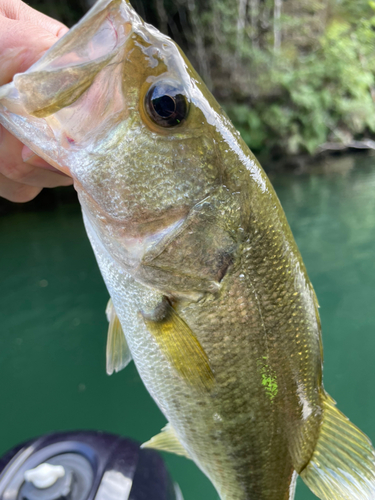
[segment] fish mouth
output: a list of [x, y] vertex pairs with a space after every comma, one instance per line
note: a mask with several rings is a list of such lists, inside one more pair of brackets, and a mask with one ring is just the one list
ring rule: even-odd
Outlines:
[[[134, 30], [143, 31], [144, 23], [127, 0], [99, 0], [80, 21], [51, 47], [40, 59], [25, 72], [15, 75], [12, 82], [0, 87], [0, 123], [36, 154], [56, 169], [74, 179], [74, 169], [72, 157], [103, 136], [103, 124], [113, 126], [125, 118], [127, 107], [121, 92], [121, 67], [126, 57], [127, 43]], [[91, 113], [94, 105], [95, 112]]]

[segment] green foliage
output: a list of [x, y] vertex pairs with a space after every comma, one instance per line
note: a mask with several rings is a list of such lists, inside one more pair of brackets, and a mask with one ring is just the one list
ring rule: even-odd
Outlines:
[[[273, 88], [273, 93], [259, 100], [251, 96], [240, 105], [229, 101], [226, 105], [226, 111], [239, 129], [244, 139], [252, 149], [258, 152], [265, 149], [281, 151], [291, 154], [303, 152], [314, 153], [320, 145], [328, 140], [344, 141], [375, 133], [375, 108], [374, 104], [375, 90], [375, 16], [359, 17], [350, 22], [341, 15], [338, 17], [332, 16], [315, 49], [304, 55], [294, 52], [287, 46], [277, 55], [263, 51], [268, 58], [267, 69], [267, 77]], [[252, 72], [258, 74], [253, 64]], [[375, 2], [371, 2], [371, 7], [375, 8]], [[344, 6], [340, 4], [340, 15]], [[253, 62], [258, 59], [253, 56]]]

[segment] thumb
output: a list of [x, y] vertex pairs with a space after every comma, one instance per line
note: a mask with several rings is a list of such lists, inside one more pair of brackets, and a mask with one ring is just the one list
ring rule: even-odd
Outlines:
[[10, 19], [0, 16], [0, 65], [1, 69], [0, 78], [0, 85], [10, 82], [15, 74], [23, 72], [39, 59], [47, 49], [48, 50], [59, 38], [46, 29], [30, 23], [26, 21], [21, 21]]

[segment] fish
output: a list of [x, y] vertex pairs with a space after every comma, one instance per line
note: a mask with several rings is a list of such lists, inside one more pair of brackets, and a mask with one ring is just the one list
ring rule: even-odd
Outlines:
[[123, 370], [132, 358], [145, 385], [168, 421], [164, 429], [142, 446], [173, 452], [191, 459], [208, 476], [222, 500], [293, 500], [298, 475], [319, 499], [371, 500], [375, 498], [375, 453], [370, 440], [337, 409], [335, 401], [325, 392], [322, 379], [322, 339], [317, 298], [279, 201], [266, 174], [237, 131], [178, 46], [170, 38], [142, 20], [127, 0], [101, 0], [26, 72], [15, 75], [12, 82], [0, 88], [0, 122], [30, 148], [56, 168], [72, 177], [81, 206], [85, 227], [111, 299], [107, 308], [109, 323], [107, 350], [107, 373]]

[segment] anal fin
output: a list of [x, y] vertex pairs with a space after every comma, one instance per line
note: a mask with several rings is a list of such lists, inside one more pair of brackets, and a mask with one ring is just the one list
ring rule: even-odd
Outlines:
[[190, 458], [189, 454], [181, 443], [175, 431], [169, 422], [162, 430], [159, 434], [156, 435], [148, 441], [141, 445], [141, 448], [150, 448], [173, 453]]
[[368, 437], [355, 426], [335, 407], [335, 402], [327, 395], [322, 405], [324, 412], [319, 437], [312, 458], [300, 475], [305, 483], [317, 497], [323, 500], [375, 500], [375, 452]]
[[118, 318], [111, 299], [109, 299], [106, 310], [107, 318], [109, 322], [107, 342], [106, 353], [106, 370], [108, 375], [121, 370], [126, 367], [132, 358], [121, 324]]

